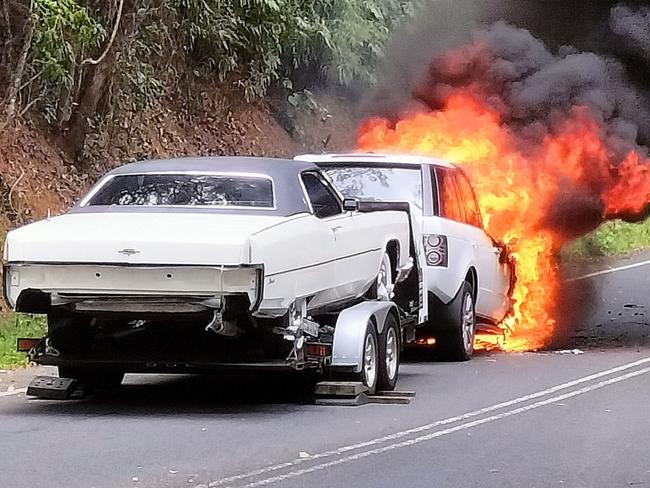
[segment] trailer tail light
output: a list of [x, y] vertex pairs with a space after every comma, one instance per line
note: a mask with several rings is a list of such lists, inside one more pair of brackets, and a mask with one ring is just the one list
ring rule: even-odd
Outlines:
[[331, 355], [331, 345], [327, 344], [315, 343], [308, 343], [306, 346], [306, 355], [314, 357], [327, 357]]
[[429, 235], [423, 235], [423, 241], [426, 263], [429, 266], [444, 267], [448, 267], [448, 241], [447, 236], [434, 234]]
[[17, 352], [27, 353], [35, 346], [36, 346], [41, 339], [35, 338], [18, 338], [17, 341], [16, 348]]
[[417, 339], [416, 343], [417, 345], [430, 346], [434, 346], [436, 343], [436, 339], [433, 337], [424, 337], [426, 338], [421, 338]]

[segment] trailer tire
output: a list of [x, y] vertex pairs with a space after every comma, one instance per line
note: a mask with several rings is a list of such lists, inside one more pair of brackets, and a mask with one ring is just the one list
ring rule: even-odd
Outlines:
[[377, 390], [379, 375], [379, 343], [377, 331], [373, 323], [369, 322], [366, 328], [363, 344], [362, 355], [362, 367], [360, 372], [353, 375], [353, 380], [362, 382], [367, 388], [367, 393], [373, 395]]
[[117, 370], [99, 369], [62, 366], [58, 367], [59, 377], [64, 378], [71, 378], [77, 380], [85, 386], [91, 389], [118, 389], [124, 379], [125, 373]]
[[398, 321], [391, 312], [387, 317], [384, 325], [384, 329], [379, 338], [380, 344], [379, 350], [378, 385], [378, 389], [383, 390], [391, 391], [395, 389], [397, 383], [399, 371], [401, 345]]

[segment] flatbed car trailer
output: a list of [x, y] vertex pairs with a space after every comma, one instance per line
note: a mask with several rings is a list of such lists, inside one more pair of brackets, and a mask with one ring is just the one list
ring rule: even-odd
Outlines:
[[[19, 339], [18, 350], [27, 353], [30, 361], [42, 365], [58, 366], [61, 372], [67, 367], [83, 365], [111, 373], [156, 373], [197, 374], [219, 371], [309, 371], [320, 373], [325, 381], [317, 384], [315, 392], [318, 404], [357, 405], [375, 400], [380, 403], [407, 403], [415, 392], [391, 393], [396, 387], [403, 345], [416, 341], [416, 327], [427, 322], [428, 305], [422, 279], [422, 257], [419, 253], [411, 230], [411, 266], [407, 269], [395, 270], [395, 280], [392, 300], [363, 300], [345, 307], [338, 312], [309, 318], [295, 308], [289, 315], [289, 324], [275, 331], [293, 344], [291, 352], [284, 360], [262, 361], [248, 361], [243, 358], [225, 361], [206, 356], [169, 356], [147, 353], [124, 356], [112, 352], [103, 356], [97, 352], [79, 353], [72, 356], [60, 353], [51, 345], [48, 337], [37, 339]], [[86, 391], [93, 388], [116, 386], [109, 383], [84, 385], [77, 379], [36, 377], [26, 394], [44, 398], [70, 398], [81, 387]], [[360, 212], [370, 212], [390, 209], [406, 211], [411, 219], [409, 207], [407, 203], [375, 202], [357, 202]]]

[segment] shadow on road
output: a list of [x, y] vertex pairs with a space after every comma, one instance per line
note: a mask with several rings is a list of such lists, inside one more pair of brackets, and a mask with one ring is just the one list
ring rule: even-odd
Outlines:
[[[277, 413], [280, 405], [288, 414], [297, 409], [314, 404], [314, 389], [316, 382], [331, 378], [306, 373], [276, 372], [264, 373], [197, 375], [127, 375], [124, 384], [117, 390], [90, 392], [83, 398], [64, 401], [29, 399], [27, 405], [23, 403], [12, 407], [13, 414], [34, 415], [90, 415], [137, 416], [147, 415], [160, 416], [186, 414], [198, 414]], [[410, 350], [404, 354], [403, 364], [439, 361], [429, 350]], [[402, 378], [417, 376], [417, 373], [403, 371]]]
[[161, 416], [185, 414], [203, 414], [272, 413], [277, 414], [279, 404], [289, 413], [294, 409], [313, 403], [314, 376], [275, 373], [275, 374], [226, 376], [220, 375], [147, 375], [127, 376], [124, 383], [119, 389], [93, 392], [80, 399], [61, 401], [30, 399], [27, 404], [17, 404], [12, 407], [13, 414], [65, 416], [69, 415], [150, 416]]

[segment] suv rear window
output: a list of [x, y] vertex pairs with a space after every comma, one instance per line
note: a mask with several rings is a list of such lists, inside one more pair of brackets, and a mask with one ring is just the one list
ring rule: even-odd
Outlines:
[[416, 209], [423, 211], [422, 180], [420, 168], [374, 166], [370, 167], [338, 166], [324, 167], [325, 171], [335, 185], [345, 197], [379, 201], [398, 202], [410, 202]]
[[118, 175], [106, 181], [91, 197], [84, 205], [89, 206], [206, 206], [264, 208], [274, 208], [273, 180], [265, 176], [221, 174], [131, 174], [129, 175]]

